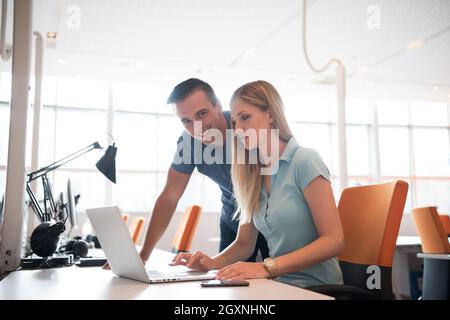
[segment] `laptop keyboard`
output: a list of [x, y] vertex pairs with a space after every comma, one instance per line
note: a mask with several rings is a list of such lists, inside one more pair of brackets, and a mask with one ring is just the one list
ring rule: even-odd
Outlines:
[[163, 272], [152, 270], [147, 270], [147, 273], [150, 278], [160, 278], [164, 279], [165, 278], [184, 277], [189, 275], [188, 273], [184, 272], [177, 272], [179, 273], [173, 272]]

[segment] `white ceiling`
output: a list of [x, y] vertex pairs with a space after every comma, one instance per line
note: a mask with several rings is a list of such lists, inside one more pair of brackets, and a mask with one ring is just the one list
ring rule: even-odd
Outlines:
[[[288, 88], [335, 93], [332, 86], [312, 85], [320, 76], [311, 72], [307, 66], [302, 52], [302, 1], [284, 0], [106, 0], [34, 0], [34, 29], [45, 35], [49, 30], [58, 32], [56, 48], [46, 48], [44, 72], [49, 75], [113, 80], [165, 82], [175, 83], [188, 77], [198, 76], [212, 83], [240, 84], [258, 78], [271, 80]], [[342, 59], [349, 75], [348, 90], [350, 95], [375, 96], [425, 99], [450, 100], [450, 0], [309, 0], [307, 37], [310, 57], [314, 64], [321, 65], [333, 57]], [[367, 27], [367, 8], [375, 4], [380, 10], [380, 29], [372, 30]], [[80, 9], [80, 28], [70, 30], [67, 23], [73, 15], [67, 11], [72, 4]], [[425, 43], [415, 50], [406, 50], [407, 45], [421, 38]], [[2, 70], [10, 68], [10, 63], [1, 61]], [[355, 74], [366, 65], [368, 69], [364, 74]], [[58, 63], [59, 58], [67, 60], [67, 64]], [[327, 75], [333, 75], [335, 68], [330, 68]], [[11, 23], [7, 30], [11, 40]], [[244, 57], [249, 48], [251, 53]]]

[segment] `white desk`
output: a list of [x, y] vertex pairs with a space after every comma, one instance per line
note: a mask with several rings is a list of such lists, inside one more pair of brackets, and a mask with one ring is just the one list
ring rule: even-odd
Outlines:
[[421, 241], [419, 236], [398, 236], [397, 238], [396, 245], [399, 246], [421, 246]]
[[450, 254], [436, 254], [424, 253], [421, 253], [417, 254], [417, 257], [422, 258], [428, 258], [442, 260], [450, 260]]
[[[156, 284], [147, 284], [115, 276], [111, 271], [104, 270], [99, 267], [86, 267], [82, 268], [73, 266], [62, 268], [15, 271], [10, 274], [0, 282], [0, 300], [11, 299], [116, 299], [180, 300], [323, 300], [328, 300], [333, 298], [310, 291], [270, 280], [262, 279], [250, 280], [250, 287], [234, 287], [202, 288], [199, 281]], [[171, 268], [167, 265], [173, 254], [156, 249], [149, 260], [150, 267], [161, 266]]]

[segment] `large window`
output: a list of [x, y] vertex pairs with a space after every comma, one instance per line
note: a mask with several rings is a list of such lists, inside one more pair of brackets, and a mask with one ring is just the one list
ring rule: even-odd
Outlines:
[[[149, 212], [166, 181], [166, 176], [176, 148], [177, 139], [184, 128], [175, 116], [171, 107], [166, 105], [166, 98], [172, 87], [152, 84], [111, 83], [73, 79], [45, 77], [43, 87], [43, 108], [40, 139], [39, 166], [44, 166], [62, 158], [96, 141], [106, 147], [111, 134], [118, 148], [117, 159], [117, 185], [112, 184], [96, 170], [95, 163], [101, 155], [101, 151], [92, 151], [60, 168], [50, 176], [56, 195], [65, 190], [68, 177], [80, 197], [79, 208], [116, 204], [126, 212]], [[384, 100], [374, 101], [348, 99], [346, 106], [348, 177], [350, 186], [376, 183], [400, 179], [407, 181], [410, 185], [406, 210], [416, 206], [437, 205], [440, 212], [450, 212], [450, 146], [449, 107], [447, 103], [395, 101]], [[336, 103], [334, 98], [304, 96], [289, 91], [282, 92], [287, 117], [296, 138], [301, 145], [316, 149], [330, 169], [336, 198], [339, 194], [338, 142], [336, 120]], [[195, 171], [185, 194], [178, 204], [178, 211], [184, 211], [186, 207], [195, 203], [203, 206], [205, 212], [220, 212], [220, 190], [214, 182]], [[3, 194], [5, 185], [9, 127], [10, 73], [0, 73], [0, 194]], [[224, 110], [229, 103], [224, 99]]]
[[450, 212], [450, 139], [449, 107], [446, 103], [425, 102], [379, 101], [377, 105], [377, 114], [379, 130], [379, 140], [381, 179], [385, 181], [391, 179], [405, 179], [410, 185], [406, 208], [408, 212], [412, 207], [423, 206], [437, 206], [440, 212]]

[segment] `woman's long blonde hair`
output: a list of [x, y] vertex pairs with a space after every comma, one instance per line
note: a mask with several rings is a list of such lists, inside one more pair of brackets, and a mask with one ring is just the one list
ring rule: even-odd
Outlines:
[[[233, 160], [231, 170], [231, 175], [233, 184], [235, 199], [237, 203], [237, 210], [233, 218], [239, 217], [241, 225], [252, 221], [253, 213], [259, 208], [260, 194], [263, 180], [261, 174], [261, 165], [259, 163], [254, 164], [249, 161], [250, 156], [249, 151], [245, 149], [245, 163], [242, 164], [236, 160], [243, 156], [238, 154], [238, 145], [237, 136], [233, 134], [232, 144]], [[286, 120], [283, 109], [283, 102], [277, 90], [268, 82], [259, 80], [254, 82], [248, 83], [240, 87], [233, 93], [230, 104], [237, 99], [250, 104], [265, 112], [270, 112], [274, 118], [273, 129], [279, 129], [279, 140], [287, 143], [292, 136], [293, 136]], [[239, 148], [239, 152], [242, 152], [242, 148]]]

